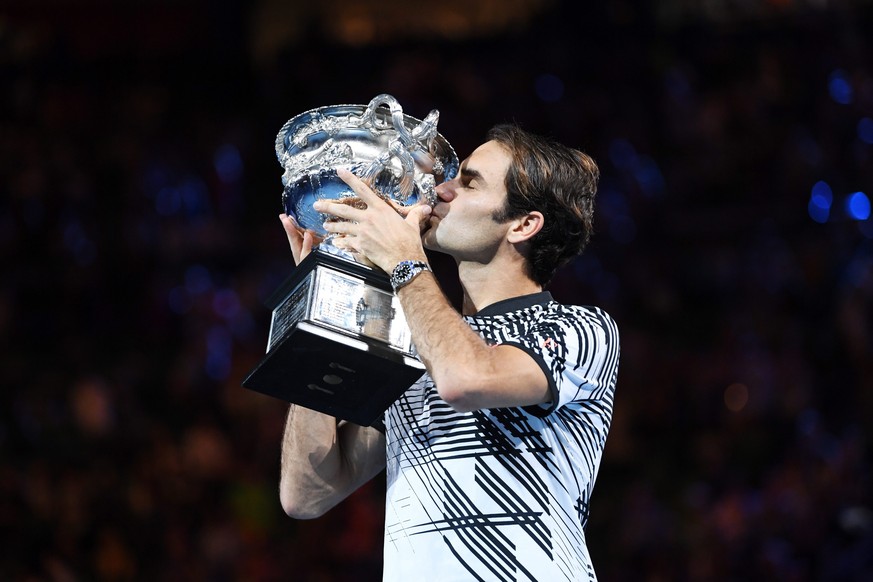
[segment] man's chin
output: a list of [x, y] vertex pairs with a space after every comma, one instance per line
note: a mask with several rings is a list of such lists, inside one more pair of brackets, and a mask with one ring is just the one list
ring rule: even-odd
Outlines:
[[439, 246], [436, 239], [436, 226], [432, 222], [428, 222], [428, 226], [421, 232], [421, 238], [423, 247], [428, 250], [439, 251]]

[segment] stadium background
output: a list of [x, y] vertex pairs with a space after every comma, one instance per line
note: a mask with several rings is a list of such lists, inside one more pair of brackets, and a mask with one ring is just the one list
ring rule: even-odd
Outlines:
[[[595, 565], [602, 580], [869, 580], [873, 575], [873, 494], [870, 427], [873, 423], [873, 85], [873, 3], [859, 0], [668, 1], [446, 0], [433, 7], [397, 1], [107, 1], [0, 1], [0, 489], [0, 578], [8, 580], [375, 580], [381, 570], [383, 480], [377, 479], [319, 521], [296, 522], [285, 517], [277, 500], [278, 460], [285, 405], [239, 387], [264, 350], [268, 317], [263, 301], [293, 268], [278, 218], [281, 170], [272, 151], [275, 133], [289, 117], [316, 106], [366, 102], [381, 92], [393, 94], [412, 116], [440, 109], [440, 128], [464, 158], [493, 124], [511, 121], [589, 152], [602, 166], [596, 234], [588, 251], [560, 273], [550, 289], [562, 301], [603, 306], [620, 323], [623, 350], [614, 421], [594, 495], [588, 537]], [[454, 302], [459, 293], [446, 260], [433, 257]]]

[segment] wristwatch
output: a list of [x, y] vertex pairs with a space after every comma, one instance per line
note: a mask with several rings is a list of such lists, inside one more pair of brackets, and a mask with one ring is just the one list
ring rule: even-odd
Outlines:
[[420, 273], [426, 271], [431, 271], [430, 266], [426, 263], [421, 261], [407, 260], [397, 264], [390, 275], [390, 282], [395, 292], [412, 281]]

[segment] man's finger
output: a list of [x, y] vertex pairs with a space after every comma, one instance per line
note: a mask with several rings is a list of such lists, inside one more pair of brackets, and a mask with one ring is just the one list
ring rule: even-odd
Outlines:
[[284, 229], [289, 236], [294, 232], [298, 232], [299, 228], [295, 220], [291, 217], [283, 213], [278, 216], [279, 217]]
[[362, 180], [345, 168], [337, 168], [337, 175], [366, 203], [368, 207], [377, 204], [385, 204], [385, 201], [379, 196]]
[[333, 220], [323, 222], [324, 229], [328, 232], [334, 234], [354, 234], [356, 224], [354, 222]]
[[293, 218], [284, 214], [280, 214], [280, 219], [289, 241], [293, 248], [295, 244], [299, 244], [302, 240], [302, 230]]
[[399, 214], [403, 217], [406, 218], [416, 205], [404, 206], [390, 199], [385, 201]]
[[420, 204], [408, 208], [405, 218], [406, 222], [420, 229], [421, 224], [429, 217], [432, 212], [432, 208], [426, 204]]
[[357, 222], [362, 219], [364, 211], [349, 204], [328, 200], [322, 199], [316, 200], [313, 204], [313, 208], [319, 212], [325, 214], [348, 221]]
[[308, 230], [303, 233], [301, 248], [301, 258], [307, 256], [312, 250], [315, 243], [314, 233]]
[[284, 214], [280, 214], [280, 220], [286, 233], [292, 253], [295, 264], [298, 264], [306, 254], [303, 250], [303, 246], [305, 241], [305, 234], [293, 218]]

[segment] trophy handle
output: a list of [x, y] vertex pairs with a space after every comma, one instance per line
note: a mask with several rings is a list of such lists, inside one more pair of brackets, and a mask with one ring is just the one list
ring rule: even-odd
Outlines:
[[372, 186], [380, 173], [386, 169], [393, 156], [400, 161], [402, 172], [397, 189], [396, 196], [401, 202], [405, 202], [411, 194], [415, 185], [414, 178], [416, 158], [429, 170], [442, 170], [442, 164], [435, 168], [435, 157], [431, 152], [434, 140], [437, 134], [438, 111], [434, 110], [420, 123], [411, 130], [407, 129], [402, 108], [393, 96], [386, 94], [381, 94], [371, 100], [361, 118], [361, 126], [377, 127], [375, 113], [378, 107], [384, 105], [388, 107], [393, 127], [398, 136], [390, 141], [387, 151], [373, 160], [363, 173], [362, 178]]
[[375, 113], [379, 106], [384, 105], [388, 108], [391, 115], [393, 129], [397, 132], [401, 141], [404, 145], [411, 144], [414, 139], [404, 124], [404, 114], [401, 106], [393, 96], [386, 94], [381, 94], [372, 99], [366, 108], [361, 118], [361, 125], [365, 127], [370, 126], [377, 128], [377, 121], [375, 117]]

